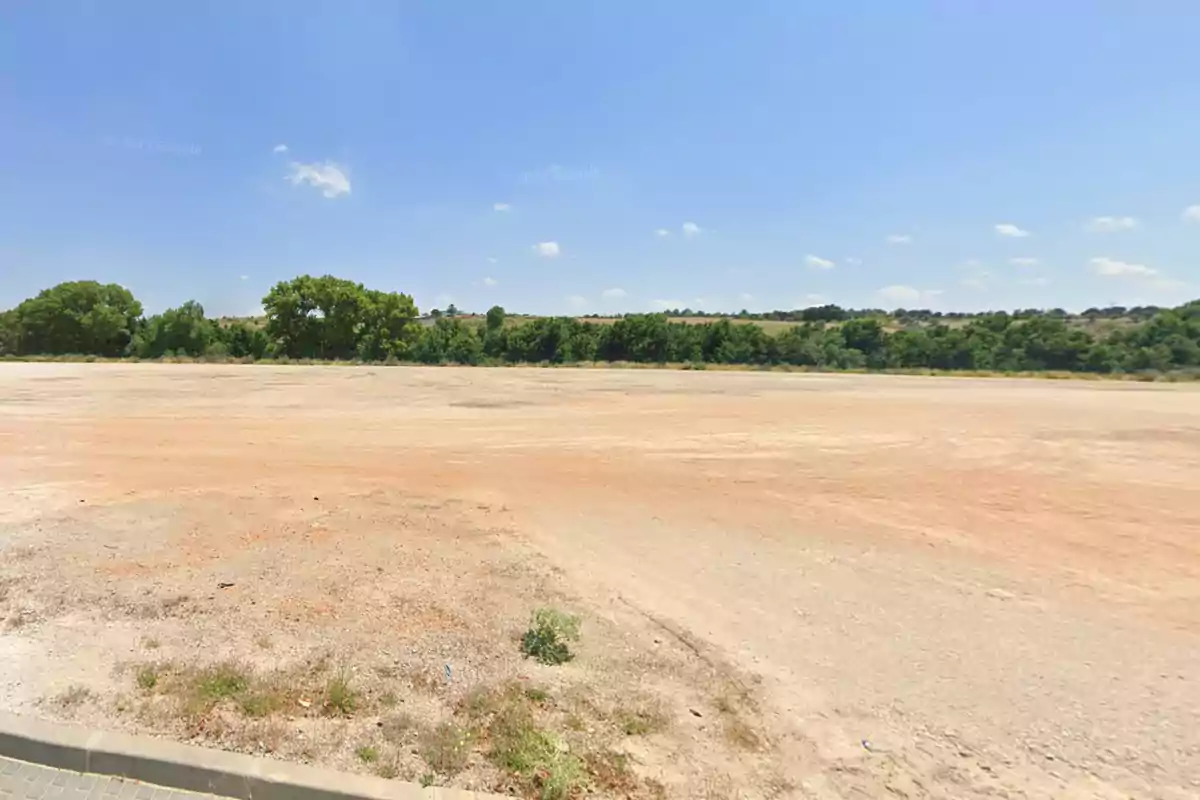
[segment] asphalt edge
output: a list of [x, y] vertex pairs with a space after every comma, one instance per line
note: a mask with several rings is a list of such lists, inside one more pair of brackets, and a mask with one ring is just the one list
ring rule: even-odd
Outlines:
[[0, 712], [0, 756], [64, 770], [126, 778], [159, 786], [244, 800], [486, 800], [502, 796], [435, 787], [346, 773], [122, 733], [94, 731], [82, 727]]

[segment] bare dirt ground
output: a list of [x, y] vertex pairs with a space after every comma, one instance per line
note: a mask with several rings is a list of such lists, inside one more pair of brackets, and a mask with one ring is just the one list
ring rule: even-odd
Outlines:
[[[608, 797], [1197, 798], [1200, 789], [1200, 390], [1184, 385], [661, 371], [15, 364], [0, 366], [0, 707], [449, 785], [538, 793], [495, 759], [499, 697], [517, 697], [562, 756], [583, 759], [593, 793]], [[522, 659], [517, 642], [532, 609], [551, 604], [583, 616], [578, 659], [557, 668]], [[211, 664], [239, 665], [238, 692], [195, 696]], [[353, 703], [332, 697], [335, 680], [352, 687]]]

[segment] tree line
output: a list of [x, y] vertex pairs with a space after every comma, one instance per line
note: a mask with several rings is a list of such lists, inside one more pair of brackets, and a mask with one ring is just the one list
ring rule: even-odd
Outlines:
[[483, 364], [522, 363], [627, 362], [704, 364], [787, 365], [825, 369], [913, 369], [1119, 373], [1189, 371], [1200, 369], [1200, 301], [1154, 311], [1137, 322], [1130, 317], [1104, 331], [1079, 326], [1058, 310], [985, 313], [954, 322], [920, 319], [905, 311], [865, 313], [825, 305], [814, 309], [816, 315], [773, 335], [759, 325], [725, 318], [697, 323], [672, 321], [668, 314], [630, 314], [617, 318], [585, 320], [562, 316], [513, 320], [497, 305], [481, 320], [466, 321], [449, 312], [421, 319], [411, 295], [369, 289], [349, 280], [304, 275], [275, 285], [263, 299], [264, 319], [211, 319], [195, 301], [148, 317], [132, 293], [119, 285], [85, 281], [60, 283], [0, 315], [0, 356], [59, 355], [152, 358], [168, 357]]

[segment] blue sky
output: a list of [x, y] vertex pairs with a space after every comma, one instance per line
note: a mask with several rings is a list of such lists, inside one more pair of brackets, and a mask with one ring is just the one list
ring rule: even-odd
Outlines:
[[307, 272], [332, 274], [415, 295], [419, 305], [557, 313], [639, 311], [674, 304], [718, 310], [788, 308], [819, 303], [959, 309], [1181, 302], [1200, 295], [1200, 8], [1196, 2], [757, 0], [737, 3], [628, 0], [245, 2], [58, 1], [4, 4], [0, 35], [0, 308], [61, 280], [90, 278], [127, 284], [152, 312], [196, 298], [212, 313], [250, 313], [273, 282]]

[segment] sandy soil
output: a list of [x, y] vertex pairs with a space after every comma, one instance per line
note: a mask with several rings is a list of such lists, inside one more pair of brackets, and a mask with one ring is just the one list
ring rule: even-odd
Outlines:
[[[352, 721], [299, 712], [280, 719], [194, 731], [153, 714], [132, 675], [149, 660], [242, 658], [265, 670], [321, 660], [348, 670], [369, 700], [391, 692], [422, 721], [447, 717], [471, 688], [515, 677], [547, 688], [575, 748], [602, 747], [628, 755], [642, 784], [608, 794], [686, 797], [1200, 797], [1200, 392], [1195, 387], [1145, 384], [663, 371], [9, 364], [0, 374], [0, 706], [355, 768], [354, 750], [388, 712], [373, 700]], [[580, 658], [561, 668], [522, 661], [515, 643], [531, 609], [550, 602], [584, 615]], [[611, 726], [629, 707], [660, 709], [663, 730], [630, 736]], [[503, 779], [476, 754], [451, 784], [504, 789]], [[396, 749], [401, 778], [421, 772], [415, 747]]]

